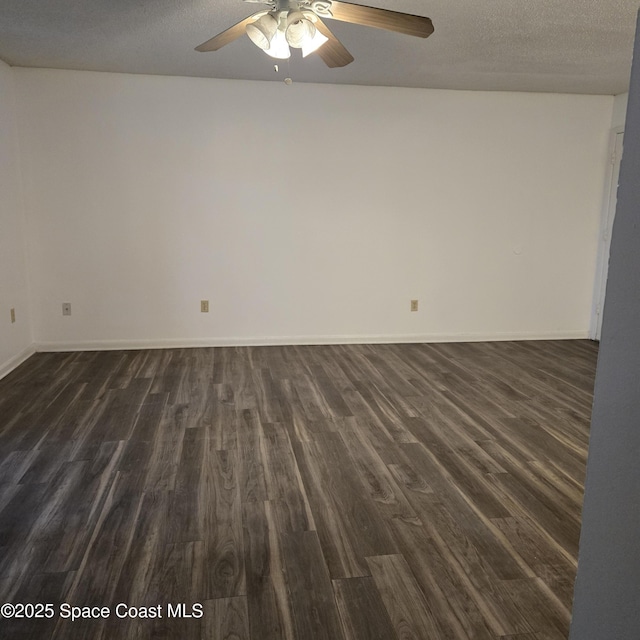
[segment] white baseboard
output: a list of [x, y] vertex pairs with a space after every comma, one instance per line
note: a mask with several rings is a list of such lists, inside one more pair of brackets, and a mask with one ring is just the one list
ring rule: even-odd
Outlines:
[[71, 342], [40, 342], [35, 345], [36, 351], [47, 352], [82, 351], [125, 350], [241, 346], [306, 345], [341, 344], [371, 344], [416, 343], [469, 342], [500, 341], [552, 340], [589, 339], [589, 330], [576, 330], [574, 331], [532, 332], [437, 334], [386, 335], [265, 336], [257, 337], [230, 337], [216, 338], [141, 340], [106, 340]]
[[36, 352], [35, 344], [30, 346], [0, 365], [0, 380], [6, 376]]

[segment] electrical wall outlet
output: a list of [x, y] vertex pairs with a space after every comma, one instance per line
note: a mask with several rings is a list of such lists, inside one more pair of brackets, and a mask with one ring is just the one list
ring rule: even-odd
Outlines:
[[71, 316], [71, 303], [66, 302], [68, 303], [62, 303], [62, 315], [65, 316]]
[[410, 308], [411, 312], [417, 312], [418, 310], [418, 300], [416, 299], [412, 299], [411, 302]]
[[16, 322], [16, 319], [15, 308], [11, 308], [10, 311], [11, 324]]
[[208, 313], [209, 311], [209, 301], [207, 300], [201, 300], [201, 312], [204, 313]]

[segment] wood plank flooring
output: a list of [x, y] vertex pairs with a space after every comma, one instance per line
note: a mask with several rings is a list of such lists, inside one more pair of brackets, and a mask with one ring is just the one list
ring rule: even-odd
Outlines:
[[[567, 638], [575, 573], [597, 346], [589, 341], [410, 345], [294, 346], [36, 354], [0, 383], [0, 603], [53, 603], [53, 619], [0, 619], [0, 637], [13, 639], [414, 640], [562, 640]], [[71, 620], [58, 615], [60, 605], [110, 607], [108, 618]], [[161, 618], [116, 617], [117, 604], [160, 608]], [[168, 605], [199, 613], [202, 617], [169, 616]]]

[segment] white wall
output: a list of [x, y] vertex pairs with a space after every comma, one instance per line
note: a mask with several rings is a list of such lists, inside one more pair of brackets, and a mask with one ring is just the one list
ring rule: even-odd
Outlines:
[[[32, 346], [30, 311], [28, 302], [25, 229], [17, 135], [17, 124], [13, 70], [0, 60], [0, 378], [5, 375], [33, 352]], [[16, 322], [11, 324], [10, 308], [15, 308]]]
[[[16, 72], [22, 118], [21, 134], [28, 185], [36, 341], [44, 348], [142, 345], [502, 338], [588, 336], [599, 218], [613, 97], [465, 92], [230, 81], [21, 69]], [[61, 302], [72, 302], [73, 316], [61, 317]], [[210, 299], [210, 314], [199, 313], [199, 299]], [[420, 299], [420, 312], [409, 313], [410, 298]]]
[[612, 115], [612, 128], [624, 128], [626, 116], [627, 105], [629, 93], [615, 95], [614, 99]]
[[621, 156], [616, 146], [617, 135], [623, 136], [627, 109], [628, 93], [615, 95], [613, 103], [611, 125], [609, 155], [613, 162], [607, 163], [604, 172], [605, 180], [596, 265], [596, 271], [594, 281], [594, 291], [591, 314], [590, 337], [595, 340], [600, 340], [600, 313], [604, 308], [605, 292], [610, 250], [611, 227], [615, 213], [615, 207]]

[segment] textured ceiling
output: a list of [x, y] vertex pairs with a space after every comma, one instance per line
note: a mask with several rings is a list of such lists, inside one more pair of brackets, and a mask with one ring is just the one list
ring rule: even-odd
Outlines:
[[611, 94], [627, 91], [638, 0], [370, 0], [360, 3], [431, 17], [436, 32], [426, 40], [376, 29], [328, 20], [328, 25], [355, 57], [355, 62], [345, 68], [328, 69], [316, 55], [303, 60], [295, 50], [290, 61], [281, 61], [279, 74], [274, 71], [274, 62], [244, 36], [217, 52], [197, 53], [194, 47], [260, 9], [260, 5], [231, 0], [0, 0], [0, 58], [11, 65], [20, 66], [239, 79], [280, 80], [289, 75], [296, 82], [308, 82], [480, 90], [499, 90]]

